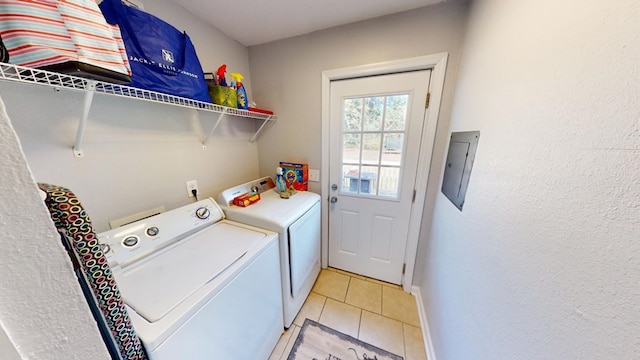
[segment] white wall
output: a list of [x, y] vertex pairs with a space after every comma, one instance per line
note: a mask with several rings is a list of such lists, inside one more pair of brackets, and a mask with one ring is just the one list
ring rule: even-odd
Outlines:
[[[67, 91], [55, 92], [51, 89], [0, 82], [0, 91], [21, 141], [29, 163], [37, 181], [63, 185], [76, 193], [90, 215], [97, 231], [108, 230], [108, 221], [162, 205], [169, 209], [189, 203], [185, 182], [194, 179], [198, 181], [201, 196], [216, 196], [221, 190], [258, 177], [257, 144], [249, 144], [249, 140], [255, 131], [256, 120], [227, 116], [208, 142], [207, 150], [203, 152], [201, 143], [213, 126], [217, 115], [163, 105], [96, 94], [91, 109], [84, 139], [84, 158], [75, 158], [72, 151], [77, 125], [82, 113], [82, 93]], [[247, 49], [169, 0], [144, 2], [145, 10], [171, 23], [179, 29], [188, 31], [195, 45], [204, 69], [216, 70], [221, 62], [250, 76]]]
[[0, 359], [110, 359], [109, 355], [102, 340], [72, 269], [71, 263], [63, 247], [43, 201], [39, 197], [37, 188], [15, 133], [0, 101], [0, 162], [2, 169], [0, 173], [0, 237], [0, 309]]
[[[460, 1], [453, 1], [380, 18], [339, 27], [249, 48], [251, 67], [254, 84], [254, 98], [260, 108], [274, 109], [279, 119], [259, 139], [259, 163], [261, 176], [273, 176], [279, 161], [307, 162], [311, 168], [321, 169], [321, 71], [446, 52], [450, 55], [447, 70], [442, 108], [438, 128], [438, 138], [435, 150], [436, 155], [442, 155], [445, 142], [443, 136], [447, 129], [458, 58], [466, 17], [466, 5]], [[310, 183], [310, 190], [320, 193], [319, 183]], [[437, 156], [438, 163], [434, 165], [439, 169], [441, 156]]]
[[420, 255], [426, 258], [420, 287], [438, 360], [561, 359], [640, 359], [640, 242], [640, 86], [640, 24], [640, 4], [633, 0], [612, 1], [480, 0], [473, 4], [463, 51], [450, 126], [451, 131], [480, 130], [479, 145], [463, 211], [459, 212], [441, 193], [436, 199], [433, 220], [424, 226], [429, 238]]

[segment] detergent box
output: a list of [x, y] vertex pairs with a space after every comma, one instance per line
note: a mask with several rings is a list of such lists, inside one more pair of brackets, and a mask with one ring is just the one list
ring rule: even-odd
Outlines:
[[279, 165], [283, 170], [283, 176], [285, 180], [287, 188], [293, 187], [295, 190], [302, 191], [307, 191], [308, 187], [308, 164], [304, 163], [280, 162]]

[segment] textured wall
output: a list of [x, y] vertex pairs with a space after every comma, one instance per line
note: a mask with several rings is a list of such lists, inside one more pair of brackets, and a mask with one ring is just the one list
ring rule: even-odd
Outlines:
[[563, 359], [639, 359], [640, 355], [640, 138], [639, 3], [633, 0], [601, 1], [479, 0], [472, 5], [451, 119], [450, 131], [480, 130], [481, 137], [463, 211], [459, 212], [441, 193], [436, 200], [433, 219], [424, 226], [430, 236], [421, 256], [426, 258], [420, 285], [438, 360]]
[[[0, 325], [23, 359], [110, 359], [72, 269], [71, 263], [62, 245], [45, 206], [39, 196], [37, 188], [10, 122], [0, 100], [0, 163], [2, 170], [0, 174], [0, 243], [0, 314]], [[15, 358], [15, 353], [11, 351], [7, 342], [3, 340], [2, 358]]]

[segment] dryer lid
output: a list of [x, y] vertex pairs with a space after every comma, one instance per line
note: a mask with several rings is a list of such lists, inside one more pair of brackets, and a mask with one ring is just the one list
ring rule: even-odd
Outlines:
[[270, 189], [260, 194], [261, 200], [247, 207], [241, 207], [233, 205], [221, 205], [227, 218], [233, 220], [245, 223], [274, 231], [283, 232], [293, 223], [316, 204], [320, 202], [320, 196], [312, 192], [305, 191], [301, 191], [292, 196], [288, 199], [282, 199], [275, 189]]
[[124, 268], [117, 279], [124, 301], [141, 316], [151, 323], [158, 321], [182, 303], [186, 299], [203, 286], [222, 274], [226, 269], [237, 261], [254, 245], [269, 235], [242, 227], [223, 221], [215, 224], [181, 241], [157, 254]]

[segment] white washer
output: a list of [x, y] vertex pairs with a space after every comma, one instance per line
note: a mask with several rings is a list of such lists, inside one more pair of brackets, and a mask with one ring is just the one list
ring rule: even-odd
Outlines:
[[99, 234], [99, 241], [102, 245], [136, 331], [141, 339], [151, 360], [198, 359], [267, 359], [282, 333], [283, 322], [278, 240], [277, 233], [224, 219], [223, 212], [213, 199], [207, 199]]
[[[229, 219], [278, 232], [280, 247], [283, 305], [284, 309], [284, 327], [289, 328], [310, 292], [320, 271], [320, 233], [321, 229], [320, 196], [311, 192], [299, 191], [288, 199], [282, 199], [276, 191], [273, 179], [269, 177], [265, 177], [223, 191], [218, 198], [218, 202], [224, 210]], [[260, 201], [246, 207], [237, 206], [232, 204], [232, 200], [237, 196], [251, 191], [259, 192], [261, 197]]]

